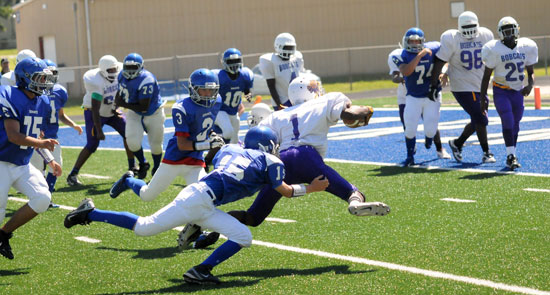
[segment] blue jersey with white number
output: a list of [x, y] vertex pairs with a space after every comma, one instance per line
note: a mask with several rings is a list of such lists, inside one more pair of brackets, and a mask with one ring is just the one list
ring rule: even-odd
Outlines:
[[254, 77], [252, 72], [248, 67], [243, 67], [235, 80], [232, 80], [229, 75], [225, 70], [213, 70], [214, 73], [218, 75], [220, 86], [219, 93], [222, 98], [223, 102], [221, 109], [223, 111], [230, 115], [234, 115], [238, 113], [238, 108], [241, 103], [242, 97], [245, 93], [249, 93], [251, 88], [253, 87], [253, 83]]
[[57, 135], [59, 127], [59, 110], [64, 107], [68, 99], [68, 95], [66, 89], [62, 86], [56, 83], [53, 88], [50, 90], [50, 94], [48, 96], [50, 104], [52, 111], [50, 117], [46, 120], [45, 124], [44, 133], [44, 138], [48, 138], [57, 139], [58, 137]]
[[[435, 41], [424, 43], [424, 47], [431, 49], [432, 54], [426, 54], [420, 61], [411, 75], [404, 77], [407, 94], [418, 98], [423, 98], [428, 96], [429, 88], [431, 81], [431, 73], [433, 66], [434, 57], [440, 47], [440, 43]], [[403, 64], [409, 64], [417, 55], [417, 53], [413, 53], [403, 50], [400, 57], [393, 57], [393, 61], [398, 67]]]
[[217, 114], [221, 106], [221, 98], [218, 96], [215, 104], [210, 108], [205, 107], [197, 104], [189, 97], [177, 101], [172, 108], [172, 119], [175, 130], [174, 135], [169, 141], [166, 150], [163, 162], [169, 164], [204, 165], [203, 151], [182, 151], [177, 148], [177, 136], [183, 136], [192, 141], [203, 141], [208, 139], [211, 130]]
[[29, 99], [22, 91], [15, 87], [11, 86], [0, 86], [0, 106], [2, 110], [0, 117], [0, 161], [9, 162], [19, 166], [28, 164], [33, 152], [33, 147], [21, 146], [11, 143], [8, 139], [3, 120], [10, 119], [18, 120], [20, 128], [18, 132], [37, 139], [44, 128], [44, 123], [50, 118], [51, 109], [48, 97], [44, 95], [35, 97], [34, 99]]
[[282, 184], [285, 174], [284, 166], [281, 160], [275, 156], [258, 150], [249, 149], [245, 149], [236, 144], [230, 144], [222, 147], [215, 157], [213, 161], [215, 169], [200, 180], [207, 184], [213, 191], [216, 197], [214, 203], [216, 206], [236, 201], [245, 197], [254, 195], [258, 191], [266, 184], [273, 188], [277, 188]]
[[127, 79], [120, 73], [118, 77], [119, 85], [119, 92], [121, 96], [127, 103], [134, 104], [138, 104], [140, 100], [146, 99], [150, 99], [150, 103], [148, 109], [144, 112], [140, 112], [137, 114], [144, 116], [152, 115], [162, 104], [158, 83], [156, 77], [150, 72], [144, 69], [140, 72], [139, 76], [133, 79]]

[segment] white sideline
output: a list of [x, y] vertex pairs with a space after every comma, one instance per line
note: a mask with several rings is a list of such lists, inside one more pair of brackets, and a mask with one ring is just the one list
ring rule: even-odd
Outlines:
[[544, 189], [528, 188], [523, 189], [526, 191], [537, 192], [539, 192], [550, 193], [550, 189]]
[[474, 203], [477, 201], [473, 200], [462, 199], [450, 198], [443, 198], [439, 200], [451, 202], [466, 203]]
[[[313, 255], [321, 257], [346, 261], [389, 269], [417, 274], [429, 277], [437, 278], [461, 282], [469, 284], [492, 288], [494, 289], [525, 294], [542, 295], [550, 295], [550, 291], [544, 291], [531, 288], [494, 282], [492, 281], [464, 276], [455, 275], [447, 273], [407, 266], [397, 264], [357, 257], [341, 255], [322, 251], [300, 248], [273, 243], [253, 240], [252, 244], [280, 250], [304, 254]], [[28, 202], [28, 200], [9, 196], [9, 200], [20, 202]], [[74, 207], [64, 206], [58, 208], [73, 208], [68, 210], [74, 210]], [[178, 227], [173, 230], [181, 231], [184, 227]], [[224, 236], [220, 235], [221, 238], [228, 239]], [[90, 239], [85, 237], [80, 237], [83, 238]]]

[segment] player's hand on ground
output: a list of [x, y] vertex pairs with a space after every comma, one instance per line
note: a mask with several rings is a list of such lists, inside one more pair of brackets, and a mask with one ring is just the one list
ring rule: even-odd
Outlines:
[[83, 132], [83, 130], [81, 126], [80, 125], [76, 125], [72, 128], [75, 129], [78, 133], [80, 136]]
[[59, 163], [58, 163], [54, 160], [49, 163], [48, 164], [49, 167], [52, 168], [54, 177], [55, 176], [58, 177], [62, 175], [62, 168]]
[[225, 142], [222, 137], [214, 132], [213, 131], [210, 135], [210, 147], [211, 149], [218, 148], [224, 145], [225, 143]]
[[324, 175], [320, 175], [317, 177], [310, 183], [308, 192], [316, 192], [323, 191], [329, 186], [329, 182], [327, 178], [326, 179]]
[[524, 87], [521, 91], [522, 95], [524, 96], [528, 96], [530, 93], [533, 87], [530, 85], [528, 85]]
[[55, 145], [60, 143], [57, 140], [53, 139], [45, 139], [41, 140], [39, 148], [42, 148], [47, 149], [53, 152]]

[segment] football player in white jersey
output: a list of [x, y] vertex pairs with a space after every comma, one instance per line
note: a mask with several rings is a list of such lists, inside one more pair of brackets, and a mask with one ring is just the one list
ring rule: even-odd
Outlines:
[[289, 83], [302, 72], [304, 72], [304, 62], [301, 52], [297, 51], [295, 38], [289, 33], [281, 33], [275, 38], [274, 45], [275, 52], [262, 55], [259, 59], [259, 67], [261, 72], [267, 83], [268, 88], [272, 97], [272, 105], [275, 110], [279, 110], [285, 106], [287, 107], [292, 106], [287, 96]]
[[436, 55], [431, 81], [433, 88], [438, 84], [438, 78], [445, 63], [449, 65], [448, 73], [452, 92], [457, 101], [469, 115], [471, 120], [464, 128], [460, 136], [448, 141], [454, 157], [457, 162], [462, 162], [462, 148], [466, 140], [475, 132], [483, 152], [482, 163], [494, 163], [495, 159], [488, 146], [487, 134], [488, 116], [480, 110], [480, 101], [489, 99], [480, 95], [480, 89], [484, 68], [481, 58], [481, 47], [493, 39], [493, 33], [488, 29], [480, 26], [476, 14], [470, 11], [464, 11], [458, 18], [458, 29], [451, 29], [444, 32], [441, 36], [441, 47]]
[[126, 143], [125, 136], [125, 130], [126, 122], [122, 114], [118, 112], [114, 103], [114, 99], [118, 89], [118, 85], [117, 76], [121, 69], [121, 66], [114, 56], [106, 55], [99, 59], [99, 67], [86, 72], [83, 77], [86, 93], [83, 99], [82, 107], [84, 108], [85, 128], [87, 139], [87, 144], [81, 151], [67, 179], [68, 186], [82, 185], [77, 176], [80, 170], [91, 154], [95, 152], [101, 140], [105, 140], [105, 136], [102, 129], [103, 125], [107, 124], [115, 129], [123, 138], [127, 156], [129, 170], [133, 170], [135, 166], [134, 158]]
[[[2, 75], [0, 79], [0, 85], [15, 86], [16, 86], [16, 81], [14, 71], [10, 71]], [[32, 57], [36, 57], [36, 55], [32, 50], [28, 49], [24, 49], [20, 51], [19, 51], [16, 57], [16, 65], [21, 61], [27, 58]]]
[[[507, 153], [506, 165], [509, 169], [514, 170], [521, 167], [516, 157], [516, 147], [519, 130], [519, 126], [524, 110], [524, 96], [528, 96], [534, 85], [534, 66], [538, 61], [538, 50], [537, 45], [533, 40], [526, 38], [519, 38], [520, 27], [516, 20], [508, 16], [500, 20], [497, 27], [500, 40], [493, 40], [484, 45], [481, 52], [482, 61], [485, 65], [481, 86], [481, 91], [482, 98], [486, 95], [491, 75], [494, 71], [493, 84], [493, 96], [495, 107], [501, 119], [502, 131]], [[488, 108], [488, 101], [481, 100], [481, 111], [486, 113]], [[527, 85], [524, 87], [525, 74], [527, 70]]]

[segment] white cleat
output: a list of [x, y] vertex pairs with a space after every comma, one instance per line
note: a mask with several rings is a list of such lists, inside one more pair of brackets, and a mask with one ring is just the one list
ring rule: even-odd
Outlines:
[[443, 147], [441, 151], [437, 151], [437, 155], [439, 159], [451, 159], [451, 156]]
[[358, 216], [382, 216], [386, 215], [390, 213], [390, 207], [382, 202], [365, 202], [353, 201], [348, 205], [348, 210], [350, 214]]
[[201, 227], [197, 225], [191, 224], [186, 224], [182, 231], [178, 234], [178, 246], [179, 250], [184, 250], [189, 249], [193, 246], [192, 245], [191, 243], [195, 241], [200, 236], [201, 232]]

